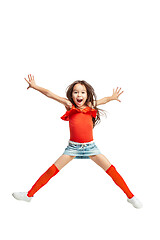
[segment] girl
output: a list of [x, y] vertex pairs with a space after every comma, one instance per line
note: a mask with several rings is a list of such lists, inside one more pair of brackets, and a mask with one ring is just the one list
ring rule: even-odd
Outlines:
[[30, 74], [26, 80], [29, 85], [27, 89], [32, 88], [57, 101], [65, 106], [67, 110], [65, 114], [61, 118], [62, 120], [69, 121], [70, 133], [70, 139], [67, 147], [64, 152], [56, 161], [36, 182], [28, 192], [19, 192], [13, 193], [13, 197], [19, 200], [30, 202], [36, 192], [42, 187], [54, 176], [68, 163], [75, 158], [89, 158], [101, 167], [113, 180], [123, 191], [126, 194], [128, 202], [132, 204], [136, 208], [141, 208], [142, 206], [141, 202], [135, 197], [126, 184], [124, 180], [113, 165], [109, 161], [99, 150], [93, 140], [93, 129], [96, 124], [100, 121], [100, 115], [99, 110], [96, 106], [104, 104], [112, 100], [116, 100], [120, 102], [119, 97], [123, 92], [120, 88], [113, 89], [113, 93], [111, 97], [105, 97], [97, 101], [94, 90], [91, 85], [84, 81], [79, 80], [74, 82], [68, 87], [66, 95], [67, 95], [67, 98], [63, 98], [56, 95], [50, 91], [41, 87], [37, 86], [35, 82], [34, 77]]

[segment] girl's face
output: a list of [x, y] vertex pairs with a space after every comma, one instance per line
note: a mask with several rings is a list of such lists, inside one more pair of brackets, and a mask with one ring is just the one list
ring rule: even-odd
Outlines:
[[78, 107], [82, 107], [85, 103], [87, 99], [87, 90], [85, 86], [81, 84], [77, 83], [79, 84], [76, 84], [73, 88], [72, 94], [72, 98], [74, 102]]

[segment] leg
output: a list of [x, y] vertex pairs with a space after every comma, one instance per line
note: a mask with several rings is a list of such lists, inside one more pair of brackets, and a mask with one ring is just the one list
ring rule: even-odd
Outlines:
[[61, 155], [56, 161], [55, 163], [54, 163], [56, 167], [57, 167], [59, 171], [67, 164], [72, 160], [76, 157], [75, 156], [63, 155]]
[[122, 189], [129, 199], [130, 199], [134, 196], [130, 190], [129, 189], [124, 180], [121, 176], [116, 170], [114, 166], [112, 165], [111, 164], [105, 156], [101, 154], [97, 154], [99, 155], [90, 156], [91, 159], [101, 167], [103, 168], [108, 175], [112, 178], [116, 185], [120, 187]]
[[54, 176], [68, 163], [75, 157], [73, 156], [65, 155], [61, 155], [63, 156], [60, 156], [54, 164], [40, 177], [29, 191], [27, 195], [29, 197], [33, 197], [34, 194], [41, 188]]
[[105, 172], [111, 165], [111, 164], [107, 158], [103, 155], [101, 154], [97, 154], [99, 155], [90, 156], [91, 159], [98, 165], [102, 168], [104, 169]]

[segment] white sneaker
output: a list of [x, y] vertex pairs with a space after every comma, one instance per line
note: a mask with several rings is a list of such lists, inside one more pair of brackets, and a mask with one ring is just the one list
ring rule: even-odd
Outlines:
[[142, 204], [134, 195], [131, 199], [127, 199], [127, 201], [133, 205], [134, 207], [139, 209], [142, 208], [143, 205]]
[[30, 202], [32, 198], [33, 197], [28, 197], [27, 194], [29, 192], [16, 192], [12, 194], [13, 197], [18, 200], [22, 200], [28, 202]]

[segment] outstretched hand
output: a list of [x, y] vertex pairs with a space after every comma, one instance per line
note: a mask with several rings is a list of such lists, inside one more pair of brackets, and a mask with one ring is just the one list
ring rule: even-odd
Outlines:
[[[122, 102], [118, 99], [119, 97], [124, 91], [122, 91], [120, 90], [122, 89], [117, 87], [115, 91], [115, 89], [113, 89], [113, 93], [111, 98], [113, 99], [111, 100], [116, 100], [120, 102]], [[121, 92], [120, 93], [120, 91], [121, 91]]]
[[34, 78], [34, 76], [31, 76], [31, 74], [28, 75], [28, 80], [25, 78], [24, 78], [27, 82], [29, 85], [27, 88], [28, 89], [34, 87], [36, 84]]

